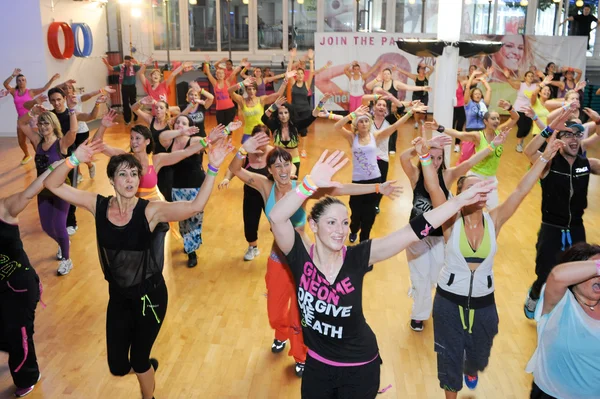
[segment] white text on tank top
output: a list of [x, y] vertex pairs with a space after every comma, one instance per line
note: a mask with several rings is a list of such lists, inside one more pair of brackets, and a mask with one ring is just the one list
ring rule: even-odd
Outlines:
[[353, 159], [353, 164], [352, 181], [361, 181], [379, 178], [381, 175], [377, 162], [377, 155], [378, 151], [373, 133], [369, 133], [370, 137], [370, 142], [366, 145], [360, 145], [359, 140], [359, 134], [355, 135], [352, 147]]
[[[387, 162], [389, 162], [389, 139], [384, 139], [377, 143], [377, 147], [378, 151], [377, 154], [377, 158]], [[389, 122], [384, 118], [381, 126], [377, 127], [375, 121], [374, 122], [371, 127], [371, 134], [373, 134], [377, 131], [383, 130], [390, 126]]]
[[349, 79], [349, 95], [355, 97], [363, 96], [365, 94], [363, 88], [364, 82], [362, 78], [362, 77], [357, 80], [356, 81], [352, 75]]

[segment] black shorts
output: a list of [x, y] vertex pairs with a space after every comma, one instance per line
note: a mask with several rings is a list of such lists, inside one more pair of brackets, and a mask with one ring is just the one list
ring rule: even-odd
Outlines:
[[314, 359], [308, 354], [306, 361], [301, 388], [301, 397], [304, 399], [369, 399], [376, 398], [379, 389], [380, 381], [380, 367], [382, 362], [380, 357], [363, 366], [345, 367], [341, 367], [331, 366]]

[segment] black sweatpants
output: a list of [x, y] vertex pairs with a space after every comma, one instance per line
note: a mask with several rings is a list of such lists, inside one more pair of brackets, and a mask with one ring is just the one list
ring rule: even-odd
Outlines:
[[[389, 162], [381, 159], [377, 159], [377, 161], [381, 175], [381, 183], [383, 183], [387, 181], [387, 177], [389, 168]], [[378, 198], [376, 206], [379, 207], [383, 194], [377, 194]]]
[[396, 146], [398, 135], [397, 130], [393, 133], [391, 134], [388, 140], [388, 151], [391, 152], [396, 152]]
[[[454, 130], [462, 131], [464, 128], [466, 121], [466, 114], [464, 109], [464, 105], [459, 107], [454, 107], [453, 116], [453, 122], [452, 126]], [[455, 140], [455, 144], [460, 144], [461, 140], [457, 138]]]
[[[557, 226], [542, 223], [538, 235], [538, 239], [536, 245], [536, 264], [535, 269], [537, 277], [531, 288], [530, 298], [534, 299], [538, 299], [540, 295], [542, 286], [546, 281], [553, 267], [557, 265], [558, 259], [564, 251], [568, 249], [573, 244], [581, 242], [586, 242], [586, 234], [584, 225], [577, 226], [573, 226], [569, 229], [565, 229]], [[569, 244], [568, 235], [570, 235], [571, 240], [571, 244]]]
[[30, 267], [18, 272], [6, 281], [0, 282], [0, 350], [9, 353], [8, 365], [15, 385], [19, 388], [26, 388], [35, 384], [39, 378], [39, 370], [33, 338], [34, 330], [35, 309], [40, 298], [40, 285], [39, 278], [34, 269]]
[[350, 367], [341, 367], [331, 366], [314, 359], [309, 355], [307, 355], [301, 386], [301, 397], [304, 399], [372, 399], [377, 397], [380, 383], [380, 374], [381, 360], [379, 357], [366, 365]]
[[519, 120], [517, 122], [517, 138], [524, 138], [529, 135], [529, 133], [531, 129], [533, 121], [522, 112], [518, 112], [519, 116]]
[[[69, 149], [69, 153], [74, 152], [77, 147], [89, 138], [89, 131], [82, 133], [77, 133], [75, 140], [73, 144]], [[75, 212], [76, 212], [76, 207], [72, 203], [69, 207], [66, 224], [67, 227], [71, 226], [76, 228], [77, 224]], [[80, 166], [78, 166], [69, 172], [69, 176], [71, 183], [73, 187], [77, 188], [77, 180], [78, 176], [81, 172]]]
[[555, 397], [547, 394], [543, 391], [533, 382], [532, 385], [532, 389], [530, 395], [530, 399], [558, 399]]
[[[375, 208], [378, 203], [378, 194], [374, 193], [371, 194], [357, 195], [350, 196], [349, 204], [351, 211], [350, 233], [357, 234], [360, 229], [360, 242], [364, 241], [369, 239], [371, 230], [373, 226], [376, 216], [376, 212]], [[362, 181], [352, 181], [356, 184], [371, 184], [380, 183], [381, 179], [379, 178]]]
[[454, 392], [461, 391], [463, 382], [463, 374], [474, 375], [486, 368], [488, 364], [494, 337], [498, 332], [499, 320], [495, 304], [481, 308], [468, 310], [456, 304], [436, 293], [433, 308], [434, 334], [434, 349], [437, 354], [437, 360], [438, 378], [442, 389]]
[[107, 311], [106, 331], [108, 364], [111, 374], [118, 376], [126, 376], [132, 368], [136, 374], [143, 373], [149, 370], [151, 366], [149, 360], [152, 347], [162, 326], [167, 309], [168, 297], [167, 289], [164, 280], [160, 279], [155, 288], [149, 290], [145, 296], [132, 298], [124, 295], [117, 287], [109, 285], [109, 300]]
[[[131, 105], [135, 104], [137, 100], [137, 96], [136, 85], [121, 85], [121, 91], [123, 111], [124, 120], [126, 124], [130, 122], [132, 117]], [[137, 115], [134, 115], [134, 121], [138, 120], [137, 119]]]
[[161, 193], [164, 197], [166, 202], [172, 202], [173, 175], [173, 170], [171, 166], [165, 166], [160, 169], [157, 175], [158, 182], [157, 185]]
[[260, 193], [252, 187], [246, 186], [244, 187], [243, 208], [243, 215], [245, 239], [249, 243], [254, 242], [258, 240], [258, 231], [261, 215], [264, 208], [264, 201]]
[[217, 124], [221, 124], [225, 126], [225, 127], [234, 120], [237, 113], [237, 107], [233, 107], [228, 109], [222, 110], [217, 110], [216, 113]]

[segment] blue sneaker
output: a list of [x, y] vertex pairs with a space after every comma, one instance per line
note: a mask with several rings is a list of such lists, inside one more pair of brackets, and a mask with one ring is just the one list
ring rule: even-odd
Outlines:
[[357, 234], [355, 233], [350, 233], [349, 238], [350, 243], [354, 243], [357, 239]]
[[465, 384], [470, 390], [474, 390], [476, 387], [478, 383], [478, 375], [472, 376], [465, 374], [464, 376], [464, 380]]
[[534, 319], [536, 307], [539, 299], [535, 299], [535, 300], [531, 298], [531, 289], [530, 289], [527, 295], [526, 300], [524, 306], [524, 311], [526, 318], [532, 320]]

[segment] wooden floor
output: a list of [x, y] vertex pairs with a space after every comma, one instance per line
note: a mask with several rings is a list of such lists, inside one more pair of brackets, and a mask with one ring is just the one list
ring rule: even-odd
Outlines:
[[[294, 376], [293, 360], [284, 353], [273, 355], [270, 350], [273, 334], [267, 321], [264, 276], [267, 257], [272, 239], [266, 219], [262, 219], [259, 235], [261, 255], [252, 262], [244, 262], [242, 257], [246, 248], [242, 220], [242, 184], [236, 179], [226, 191], [214, 191], [205, 212], [202, 247], [198, 252], [199, 266], [188, 270], [181, 242], [169, 235], [164, 273], [169, 291], [169, 307], [163, 328], [154, 347], [153, 356], [161, 360], [157, 376], [156, 398], [296, 398], [300, 396], [300, 380]], [[41, 231], [35, 199], [20, 216], [20, 227], [25, 248], [44, 285], [43, 299], [48, 308], [38, 306], [35, 340], [42, 377], [30, 398], [140, 398], [138, 383], [134, 376], [119, 378], [111, 376], [106, 363], [105, 320], [108, 291], [99, 266], [92, 216], [84, 211], [78, 211], [79, 230], [72, 238], [71, 250], [74, 268], [68, 276], [57, 278], [56, 244]], [[482, 375], [476, 391], [462, 390], [459, 398], [528, 398], [532, 377], [523, 371], [536, 343], [536, 325], [523, 316], [523, 299], [533, 279], [536, 234], [540, 223], [540, 189], [537, 185], [501, 232], [495, 266], [500, 331], [495, 340], [489, 366]], [[363, 305], [366, 317], [377, 336], [383, 361], [380, 386], [393, 385], [381, 398], [444, 398], [437, 379], [431, 320], [425, 322], [425, 331], [416, 334], [409, 327], [411, 299], [407, 297], [409, 274], [405, 254], [401, 255], [376, 265], [374, 271], [366, 276]], [[411, 207], [412, 193], [406, 176], [402, 173], [397, 154], [390, 166], [390, 179], [398, 179], [405, 187], [405, 194], [394, 202], [384, 198], [372, 235], [382, 236], [406, 224]], [[2, 138], [0, 142], [0, 184], [3, 196], [22, 189], [35, 178], [35, 165], [18, 166], [22, 155], [14, 139]], [[319, 121], [310, 128], [307, 144], [309, 159], [301, 161], [304, 174], [324, 148], [347, 148], [345, 140], [334, 132], [330, 121]], [[514, 152], [514, 134], [506, 145], [499, 174], [501, 201], [513, 190], [528, 166], [525, 156]], [[585, 220], [589, 242], [600, 242], [599, 179], [592, 176]], [[96, 180], [89, 179], [87, 168], [83, 170], [84, 180], [80, 187], [107, 195], [112, 194], [105, 172], [107, 159], [100, 155]], [[0, 354], [0, 397], [8, 398], [14, 391], [5, 354]], [[105, 137], [109, 143], [126, 149], [129, 137], [123, 127], [113, 128]], [[413, 135], [412, 125], [406, 125], [399, 140], [399, 149], [406, 148]], [[351, 167], [347, 166], [337, 177], [342, 181], [351, 181]], [[600, 156], [597, 148], [589, 155]]]

